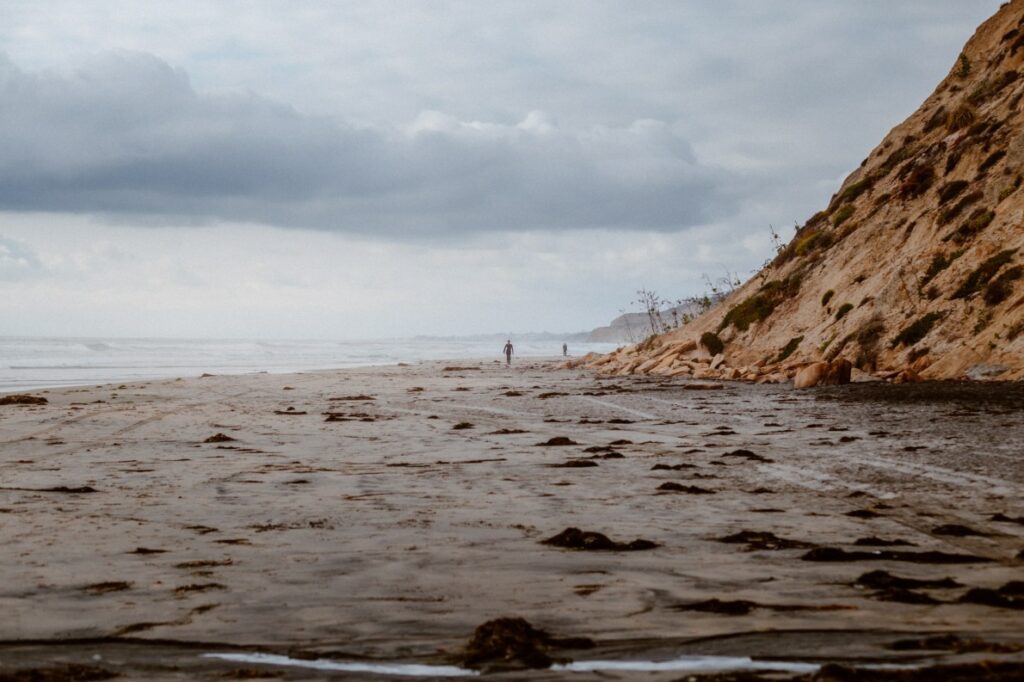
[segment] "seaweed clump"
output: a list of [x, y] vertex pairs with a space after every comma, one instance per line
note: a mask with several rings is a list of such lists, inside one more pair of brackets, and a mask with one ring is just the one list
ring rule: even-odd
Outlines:
[[473, 635], [463, 651], [461, 658], [462, 663], [470, 668], [507, 669], [546, 669], [557, 661], [549, 654], [551, 648], [574, 649], [585, 649], [594, 647], [594, 642], [587, 638], [556, 638], [545, 631], [534, 627], [526, 619], [515, 617], [504, 617], [485, 622], [476, 628]]

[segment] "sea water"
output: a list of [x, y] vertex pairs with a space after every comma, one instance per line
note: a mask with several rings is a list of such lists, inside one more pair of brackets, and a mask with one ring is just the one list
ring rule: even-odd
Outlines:
[[[0, 337], [0, 393], [36, 390], [44, 388], [195, 376], [202, 374], [288, 373], [313, 370], [408, 363], [428, 360], [503, 359], [501, 352], [505, 339], [452, 339], [422, 338], [364, 341], [298, 340], [230, 340]], [[558, 339], [518, 340], [513, 337], [517, 358], [561, 356], [561, 343]], [[576, 356], [592, 351], [607, 352], [616, 348], [613, 344], [570, 343], [570, 354]]]

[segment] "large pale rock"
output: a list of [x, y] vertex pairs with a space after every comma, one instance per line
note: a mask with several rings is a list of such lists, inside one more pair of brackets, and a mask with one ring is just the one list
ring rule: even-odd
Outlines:
[[653, 358], [640, 363], [640, 364], [634, 368], [635, 373], [642, 374], [648, 373], [652, 369], [657, 366], [659, 362], [659, 358]]
[[917, 374], [919, 374], [928, 368], [931, 364], [931, 359], [926, 355], [917, 359], [910, 367], [911, 370]]
[[829, 370], [829, 363], [825, 362], [817, 362], [809, 365], [798, 372], [794, 378], [794, 388], [800, 389], [813, 387], [819, 385], [827, 374]]
[[851, 383], [852, 369], [852, 363], [842, 358], [838, 358], [830, 362], [818, 362], [811, 364], [797, 372], [794, 378], [794, 388], [807, 388], [824, 385], [843, 385]]
[[710, 367], [712, 369], [717, 369], [725, 363], [725, 357], [723, 353], [719, 353], [711, 360]]
[[894, 383], [898, 384], [909, 383], [918, 383], [922, 381], [919, 375], [909, 367], [899, 372], [892, 380]]

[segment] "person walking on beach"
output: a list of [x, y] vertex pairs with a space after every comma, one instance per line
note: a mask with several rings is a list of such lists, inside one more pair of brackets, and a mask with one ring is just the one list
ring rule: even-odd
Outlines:
[[514, 352], [514, 348], [510, 339], [506, 343], [503, 349], [503, 353], [505, 354], [506, 358], [507, 365], [511, 365], [511, 358]]
[[563, 356], [567, 356], [567, 344], [565, 343], [564, 342], [562, 346]]

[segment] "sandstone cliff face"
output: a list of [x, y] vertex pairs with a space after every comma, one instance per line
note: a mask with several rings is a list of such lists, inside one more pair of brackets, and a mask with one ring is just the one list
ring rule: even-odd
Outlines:
[[[976, 31], [944, 80], [916, 113], [895, 128], [840, 187], [827, 208], [809, 219], [773, 262], [713, 309], [681, 329], [591, 362], [611, 373], [641, 372], [782, 381], [810, 363], [846, 359], [855, 364], [854, 376], [910, 379], [970, 378], [1024, 379], [1024, 98], [1024, 0], [1012, 0]], [[706, 346], [722, 354], [715, 369]]]

